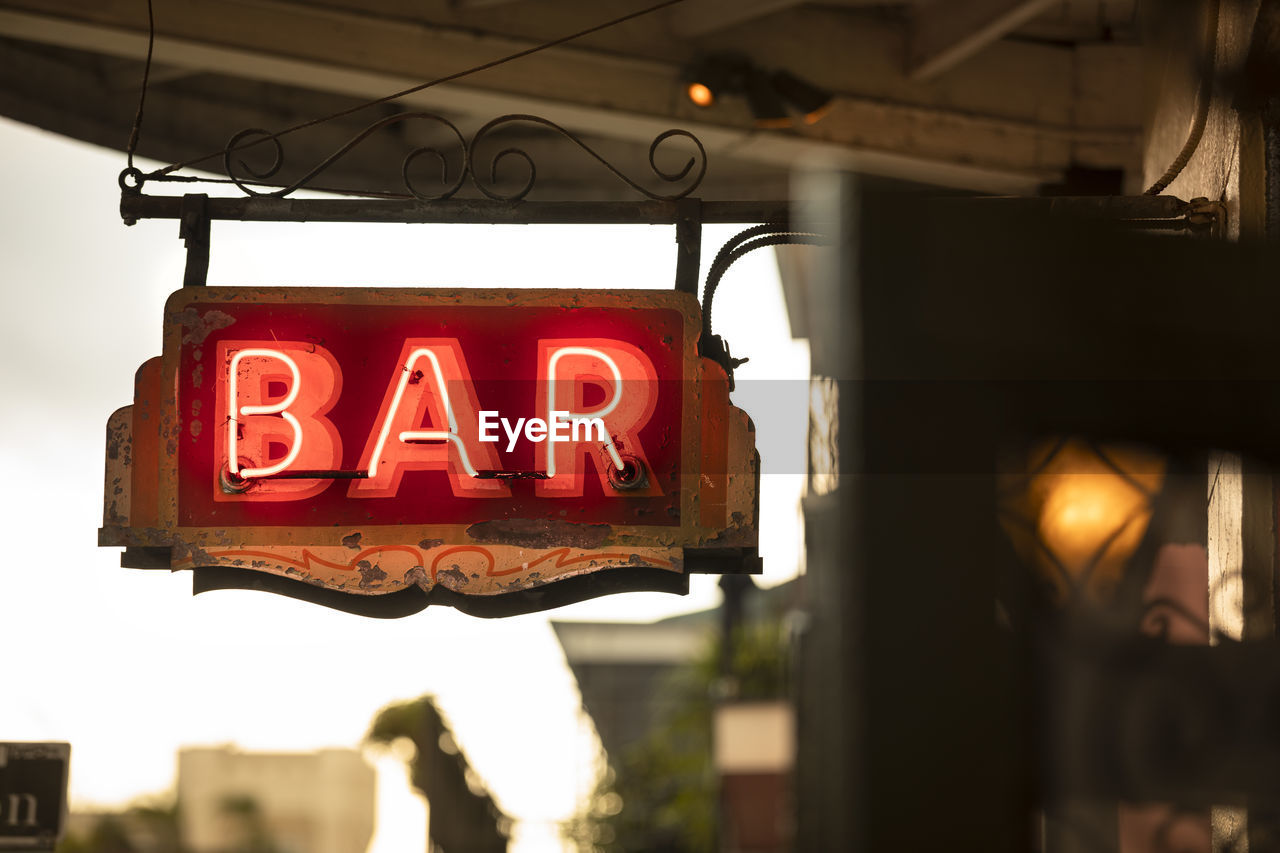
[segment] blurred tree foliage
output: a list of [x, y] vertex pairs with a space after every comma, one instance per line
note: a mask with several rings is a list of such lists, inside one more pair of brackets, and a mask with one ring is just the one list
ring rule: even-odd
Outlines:
[[[177, 802], [173, 801], [148, 801], [135, 804], [120, 812], [100, 815], [85, 834], [68, 833], [56, 848], [56, 853], [190, 853], [182, 840], [180, 817]], [[220, 810], [229, 820], [229, 827], [236, 837], [226, 839], [224, 849], [229, 853], [280, 853], [281, 849], [271, 834], [258, 801], [250, 795], [230, 795], [219, 804]]]
[[583, 853], [621, 853], [644, 850], [659, 853], [709, 853], [717, 848], [717, 777], [712, 762], [712, 731], [714, 707], [719, 700], [755, 701], [781, 699], [788, 695], [788, 651], [782, 619], [770, 619], [749, 624], [734, 633], [731, 678], [720, 676], [721, 641], [712, 641], [693, 662], [672, 672], [661, 689], [668, 713], [655, 721], [646, 737], [611, 759], [595, 792], [583, 811], [562, 828], [565, 839]]
[[364, 741], [389, 746], [401, 738], [407, 738], [415, 745], [414, 757], [409, 764], [412, 785], [425, 794], [428, 788], [426, 761], [436, 748], [441, 734], [446, 728], [435, 706], [433, 697], [427, 695], [411, 700], [389, 704], [378, 712]]
[[126, 828], [124, 820], [118, 815], [109, 814], [103, 816], [85, 836], [71, 834], [66, 835], [56, 848], [57, 853], [141, 853], [133, 843]]
[[435, 738], [443, 724], [435, 707], [433, 697], [428, 694], [416, 699], [392, 703], [379, 710], [365, 739], [369, 743], [390, 744], [398, 737], [408, 737], [425, 743], [427, 738]]
[[176, 801], [154, 801], [138, 802], [121, 812], [102, 815], [85, 835], [67, 834], [56, 848], [57, 853], [151, 853], [156, 850], [165, 853], [188, 853], [181, 839], [179, 814]]
[[507, 850], [510, 822], [484, 788], [483, 782], [467, 762], [431, 696], [427, 695], [417, 699], [390, 704], [378, 712], [365, 739], [367, 743], [388, 745], [395, 752], [399, 741], [408, 740], [414, 748], [400, 752], [408, 765], [411, 783], [429, 802], [429, 832], [432, 842], [447, 851], [455, 850], [482, 853]]

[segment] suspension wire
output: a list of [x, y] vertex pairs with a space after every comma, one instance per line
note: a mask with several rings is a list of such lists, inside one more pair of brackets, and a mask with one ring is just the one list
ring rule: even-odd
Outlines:
[[[155, 179], [181, 169], [236, 151], [251, 147], [267, 140], [277, 140], [283, 136], [349, 115], [364, 109], [393, 101], [437, 85], [454, 81], [540, 52], [601, 31], [680, 3], [686, 0], [662, 0], [654, 5], [579, 31], [458, 72], [434, 79], [373, 100], [345, 109], [324, 117], [305, 121], [251, 142], [223, 148], [195, 158], [171, 164], [145, 176]], [[141, 106], [139, 112], [139, 125], [141, 116]]]
[[1202, 69], [1200, 85], [1196, 95], [1195, 112], [1182, 149], [1163, 175], [1149, 188], [1145, 191], [1145, 195], [1158, 195], [1178, 177], [1196, 151], [1205, 129], [1212, 100], [1212, 94], [1217, 61], [1217, 46], [1221, 0], [1208, 0], [1208, 13], [1205, 26], [1205, 44], [1203, 54], [1206, 67]]
[[152, 0], [147, 0], [148, 30], [148, 44], [138, 105], [132, 129], [126, 149], [127, 157], [127, 166], [130, 171], [134, 169], [134, 154], [138, 145], [152, 61], [155, 36], [155, 27]]

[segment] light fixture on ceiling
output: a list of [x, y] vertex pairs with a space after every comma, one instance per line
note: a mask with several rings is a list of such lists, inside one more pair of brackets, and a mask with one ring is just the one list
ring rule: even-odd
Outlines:
[[685, 94], [697, 107], [710, 108], [723, 96], [745, 97], [757, 127], [784, 128], [794, 125], [793, 114], [798, 114], [804, 123], [811, 124], [821, 119], [832, 103], [831, 93], [785, 70], [766, 72], [746, 57], [738, 54], [715, 54], [702, 57], [688, 67], [684, 75]]
[[832, 93], [796, 76], [785, 70], [776, 70], [769, 79], [774, 90], [786, 101], [795, 107], [801, 112], [804, 123], [813, 124], [822, 119], [830, 110], [833, 99]]
[[750, 72], [750, 63], [744, 57], [734, 54], [717, 54], [700, 58], [685, 69], [686, 96], [697, 106], [707, 108], [713, 106], [723, 94], [742, 94], [745, 90], [747, 77]]
[[694, 104], [700, 107], [709, 107], [715, 102], [715, 93], [706, 83], [694, 81], [687, 84], [687, 95]]

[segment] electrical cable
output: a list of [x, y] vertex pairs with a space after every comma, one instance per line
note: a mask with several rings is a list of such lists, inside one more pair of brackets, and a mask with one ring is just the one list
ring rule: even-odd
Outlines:
[[237, 146], [226, 146], [216, 151], [164, 167], [146, 176], [153, 179], [170, 173], [268, 140], [277, 140], [283, 136], [355, 113], [366, 108], [389, 102], [443, 83], [451, 82], [572, 41], [680, 3], [686, 0], [664, 0], [658, 3], [637, 11], [585, 29], [452, 74], [446, 75], [340, 111], [324, 117], [310, 120], [291, 126], [275, 133]]
[[1185, 167], [1196, 150], [1205, 130], [1212, 99], [1212, 92], [1217, 61], [1217, 46], [1221, 0], [1208, 0], [1209, 8], [1205, 36], [1206, 42], [1203, 53], [1207, 61], [1206, 68], [1202, 69], [1200, 85], [1196, 96], [1195, 109], [1187, 138], [1180, 152], [1161, 177], [1145, 191], [1144, 195], [1159, 195], [1175, 180]]
[[719, 250], [708, 271], [702, 302], [703, 322], [703, 341], [710, 341], [712, 334], [712, 310], [714, 297], [722, 277], [731, 265], [742, 257], [756, 249], [787, 244], [812, 245], [825, 245], [829, 242], [825, 235], [814, 232], [793, 230], [785, 225], [774, 223], [755, 226], [744, 230], [732, 238]]
[[727, 241], [717, 254], [708, 271], [702, 302], [703, 318], [702, 332], [698, 345], [699, 355], [721, 364], [727, 377], [729, 390], [734, 390], [734, 370], [749, 359], [733, 357], [725, 340], [712, 332], [712, 309], [715, 293], [725, 273], [739, 259], [751, 252], [764, 247], [789, 244], [810, 245], [826, 245], [830, 242], [826, 236], [815, 232], [793, 230], [784, 224], [768, 223], [746, 229]]
[[709, 268], [706, 282], [703, 293], [703, 340], [709, 340], [711, 336], [711, 322], [710, 315], [714, 294], [726, 267], [726, 259], [731, 252], [749, 239], [765, 234], [784, 232], [787, 226], [779, 223], [766, 223], [750, 227], [733, 236], [721, 247]]

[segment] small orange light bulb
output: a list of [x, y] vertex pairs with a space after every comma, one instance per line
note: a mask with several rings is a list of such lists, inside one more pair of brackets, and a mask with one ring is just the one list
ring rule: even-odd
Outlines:
[[690, 100], [696, 105], [700, 107], [708, 107], [712, 105], [715, 99], [714, 94], [710, 88], [704, 84], [695, 82], [688, 85], [687, 90], [687, 94]]

